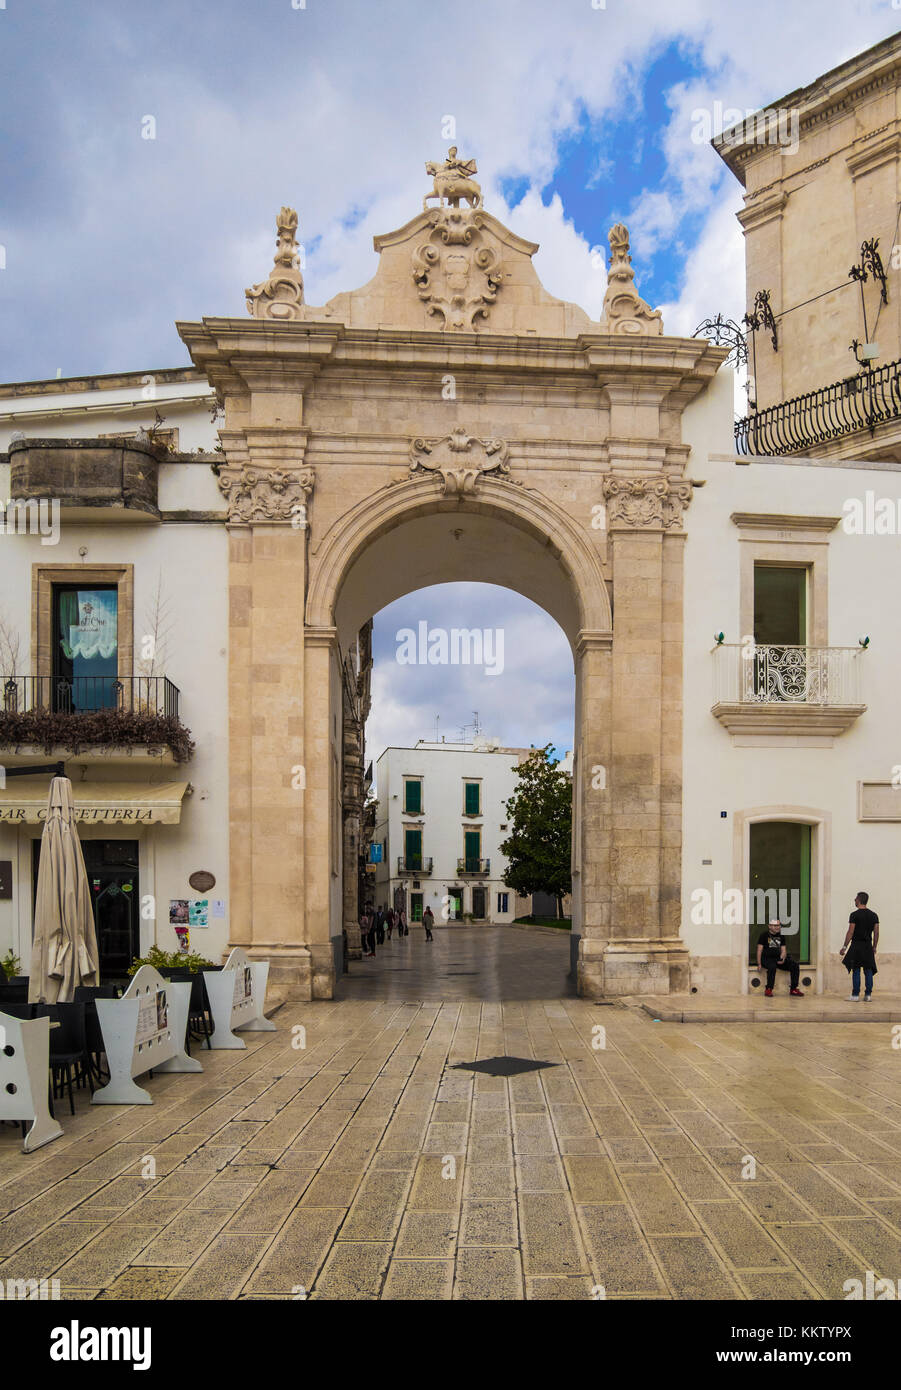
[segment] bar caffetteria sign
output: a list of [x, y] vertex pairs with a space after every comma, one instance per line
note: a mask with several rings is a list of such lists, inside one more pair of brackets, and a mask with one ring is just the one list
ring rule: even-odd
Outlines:
[[[115, 806], [75, 807], [75, 821], [105, 822], [112, 821], [152, 822], [161, 818], [150, 808]], [[18, 807], [0, 807], [0, 822], [27, 823], [41, 823], [47, 819], [47, 808]]]
[[[154, 823], [178, 824], [180, 820], [182, 800], [188, 785], [185, 781], [158, 784], [112, 783], [76, 784], [73, 789], [75, 821], [85, 823], [149, 824]], [[0, 794], [0, 823], [24, 824], [42, 824], [47, 819], [47, 787], [45, 782], [42, 789], [23, 793], [21, 788], [6, 787]]]

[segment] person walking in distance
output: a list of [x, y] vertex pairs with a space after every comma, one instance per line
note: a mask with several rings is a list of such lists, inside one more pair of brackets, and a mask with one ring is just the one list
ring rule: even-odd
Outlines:
[[790, 971], [790, 995], [803, 998], [803, 992], [798, 988], [800, 969], [798, 962], [788, 955], [786, 938], [783, 934], [781, 922], [777, 919], [771, 919], [767, 930], [761, 933], [757, 945], [757, 969], [766, 971], [765, 997], [772, 997], [777, 969]]
[[389, 908], [386, 918], [385, 926], [387, 939], [391, 940], [394, 927], [396, 914], [394, 908]]
[[362, 952], [365, 957], [374, 955], [374, 949], [371, 943], [372, 921], [372, 911], [370, 906], [366, 904], [360, 918], [360, 928]]
[[434, 916], [431, 908], [427, 906], [423, 914], [422, 920], [425, 931], [425, 938], [428, 942], [433, 940], [432, 929], [434, 922]]
[[400, 908], [398, 915], [398, 936], [408, 936], [408, 928], [406, 910], [405, 908]]
[[855, 898], [855, 910], [850, 913], [846, 938], [840, 951], [845, 967], [852, 976], [852, 993], [847, 997], [849, 1002], [860, 1002], [860, 975], [863, 968], [865, 988], [864, 1002], [871, 1002], [873, 978], [877, 970], [875, 954], [879, 938], [879, 919], [877, 914], [868, 907], [869, 896], [867, 892], [860, 891]]

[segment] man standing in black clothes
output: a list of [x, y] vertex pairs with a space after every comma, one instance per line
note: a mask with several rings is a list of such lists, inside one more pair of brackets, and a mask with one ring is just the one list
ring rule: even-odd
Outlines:
[[788, 955], [786, 938], [782, 933], [781, 922], [777, 919], [772, 919], [769, 924], [768, 929], [760, 934], [757, 946], [757, 968], [767, 972], [765, 996], [772, 997], [776, 970], [788, 970], [790, 974], [790, 995], [803, 998], [803, 992], [798, 988], [800, 965]]
[[855, 910], [850, 913], [848, 929], [840, 953], [843, 957], [843, 963], [852, 976], [852, 992], [848, 997], [849, 1002], [860, 1002], [860, 973], [863, 968], [865, 985], [864, 1002], [870, 1002], [872, 993], [873, 977], [877, 971], [875, 953], [879, 937], [879, 919], [877, 914], [868, 908], [868, 893], [861, 891], [855, 898]]

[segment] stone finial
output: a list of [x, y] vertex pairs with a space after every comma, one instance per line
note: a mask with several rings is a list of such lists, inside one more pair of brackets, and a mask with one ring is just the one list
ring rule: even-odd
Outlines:
[[295, 236], [298, 225], [298, 215], [294, 209], [282, 207], [277, 219], [277, 246], [273, 269], [268, 279], [245, 291], [248, 311], [253, 317], [283, 320], [295, 320], [301, 317], [300, 309], [304, 302], [304, 284], [299, 262], [299, 249]]
[[664, 331], [660, 310], [654, 310], [640, 297], [634, 284], [634, 272], [631, 261], [629, 235], [625, 224], [615, 224], [609, 232], [611, 259], [608, 271], [608, 283], [601, 320], [601, 328], [612, 334], [645, 335], [660, 335]]

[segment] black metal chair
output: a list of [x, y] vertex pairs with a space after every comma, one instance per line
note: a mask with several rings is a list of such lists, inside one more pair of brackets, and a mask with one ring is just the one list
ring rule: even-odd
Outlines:
[[50, 1028], [50, 1064], [53, 1096], [62, 1096], [64, 1088], [67, 1089], [71, 1115], [75, 1114], [73, 1087], [73, 1075], [76, 1085], [83, 1086], [86, 1082], [92, 1093], [94, 1089], [91, 1059], [87, 1044], [86, 1031], [86, 1004], [82, 1002], [36, 1005], [36, 1016], [46, 1015], [60, 1026]]
[[15, 978], [7, 982], [0, 983], [0, 1007], [5, 1003], [27, 1002], [29, 981], [26, 976], [25, 978]]
[[36, 1004], [26, 1002], [16, 1001], [10, 1001], [0, 1002], [0, 1013], [4, 1013], [17, 1019], [26, 1021], [35, 1017], [35, 1011], [39, 1006]]
[[171, 970], [168, 977], [173, 981], [189, 982], [191, 986], [188, 1021], [186, 1036], [186, 1051], [190, 1056], [190, 1041], [192, 1036], [206, 1040], [207, 1047], [211, 1050], [212, 1018], [204, 979], [202, 972], [192, 973], [188, 971]]
[[105, 1044], [94, 1001], [98, 998], [115, 999], [119, 997], [119, 990], [113, 985], [77, 986], [75, 990], [75, 1002], [83, 1002], [85, 1006], [85, 1027], [87, 1048], [94, 1077], [99, 1081], [109, 1080], [109, 1067], [104, 1067], [102, 1059], [105, 1055]]

